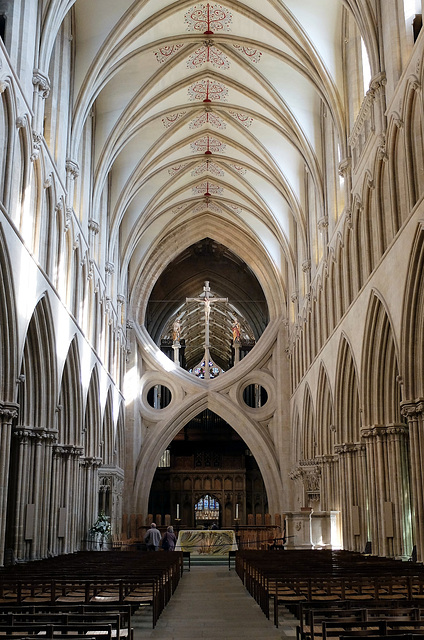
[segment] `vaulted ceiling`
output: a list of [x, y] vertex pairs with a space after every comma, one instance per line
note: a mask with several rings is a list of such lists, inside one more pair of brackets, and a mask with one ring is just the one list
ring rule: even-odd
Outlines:
[[[343, 4], [341, 0], [250, 0], [219, 3], [160, 0], [77, 0], [75, 4], [75, 48], [76, 52], [74, 122], [75, 145], [81, 138], [89, 113], [95, 120], [94, 208], [101, 210], [107, 188], [110, 234], [109, 254], [127, 276], [130, 299], [156, 342], [168, 333], [174, 317], [183, 314], [185, 335], [199, 350], [199, 319], [193, 309], [183, 308], [185, 298], [199, 296], [207, 279], [215, 296], [229, 297], [230, 307], [221, 307], [221, 321], [211, 327], [211, 344], [221, 342], [233, 316], [240, 316], [247, 332], [257, 340], [271, 315], [285, 314], [290, 280], [308, 242], [308, 214], [305, 190], [305, 170], [313, 183], [315, 208], [323, 207], [322, 110], [328, 110], [337, 128], [343, 130], [341, 55]], [[270, 300], [270, 282], [281, 298], [280, 310]], [[215, 247], [209, 266], [201, 247]]]

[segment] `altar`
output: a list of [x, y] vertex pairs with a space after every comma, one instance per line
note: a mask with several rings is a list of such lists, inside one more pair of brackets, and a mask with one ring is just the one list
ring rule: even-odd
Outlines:
[[179, 532], [175, 550], [180, 551], [189, 552], [194, 555], [225, 555], [232, 551], [238, 550], [234, 530], [183, 530]]

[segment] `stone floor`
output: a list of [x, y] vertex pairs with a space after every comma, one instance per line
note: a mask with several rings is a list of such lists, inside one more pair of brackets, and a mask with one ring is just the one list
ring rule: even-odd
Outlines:
[[190, 572], [184, 571], [177, 590], [161, 615], [155, 628], [152, 630], [151, 611], [144, 609], [133, 616], [134, 640], [152, 639], [171, 640], [269, 640], [296, 637], [297, 619], [288, 612], [280, 616], [280, 625], [277, 630], [272, 621], [268, 620], [252, 597], [248, 593], [234, 570], [229, 571], [228, 566], [192, 566]]

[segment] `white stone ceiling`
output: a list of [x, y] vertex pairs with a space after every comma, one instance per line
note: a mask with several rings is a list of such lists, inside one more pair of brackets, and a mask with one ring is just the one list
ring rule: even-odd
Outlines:
[[[194, 228], [198, 219], [213, 220], [222, 230], [222, 237], [242, 237], [248, 264], [265, 288], [264, 276], [255, 272], [259, 254], [268, 260], [266, 267], [283, 293], [287, 291], [287, 279], [294, 271], [300, 242], [307, 243], [308, 217], [305, 193], [305, 168], [312, 178], [318, 207], [323, 200], [321, 111], [323, 104], [331, 113], [336, 126], [343, 128], [341, 72], [342, 0], [251, 0], [217, 3], [158, 0], [76, 0], [75, 7], [76, 55], [74, 121], [74, 139], [77, 146], [89, 112], [95, 115], [95, 157], [94, 208], [102, 209], [102, 193], [109, 187], [111, 258], [115, 263], [117, 254], [124, 273], [128, 271], [129, 293], [138, 290], [141, 270], [167, 234], [178, 234], [178, 230]], [[176, 256], [164, 249], [163, 268]], [[184, 249], [185, 237], [178, 237], [179, 250]], [[204, 228], [204, 237], [214, 235]], [[188, 247], [194, 240], [187, 238]]]

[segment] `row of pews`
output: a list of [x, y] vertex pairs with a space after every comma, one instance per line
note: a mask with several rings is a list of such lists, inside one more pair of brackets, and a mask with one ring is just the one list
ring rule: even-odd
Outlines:
[[0, 640], [23, 638], [29, 640], [33, 637], [42, 635], [48, 638], [66, 636], [67, 640], [102, 636], [103, 640], [122, 637], [132, 640], [133, 634], [131, 619], [135, 612], [143, 608], [151, 612], [153, 628], [176, 588], [183, 573], [183, 556], [182, 552], [164, 553], [151, 553], [107, 551], [103, 552], [80, 552], [37, 561], [22, 563], [0, 569]]
[[236, 552], [235, 569], [246, 588], [269, 619], [273, 613], [274, 625], [278, 627], [281, 610], [289, 610], [298, 619], [297, 640], [329, 640], [354, 637], [368, 638], [388, 637], [400, 636], [405, 640], [405, 636], [410, 635], [416, 640], [424, 639], [424, 567], [418, 563], [370, 556], [347, 551], [307, 550], [279, 551], [240, 551]]

